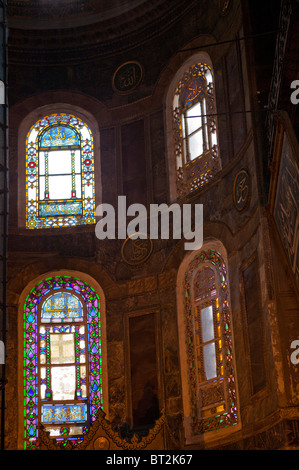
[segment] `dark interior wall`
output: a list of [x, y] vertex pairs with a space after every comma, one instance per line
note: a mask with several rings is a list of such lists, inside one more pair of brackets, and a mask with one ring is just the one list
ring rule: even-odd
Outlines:
[[121, 141], [122, 145], [121, 149], [122, 159], [122, 174], [123, 194], [127, 199], [127, 206], [136, 203], [147, 205], [147, 189], [146, 166], [145, 147], [144, 124], [144, 120], [139, 120], [121, 127]]
[[159, 417], [160, 411], [157, 374], [157, 365], [156, 324], [156, 314], [148, 314], [129, 318], [130, 356], [130, 372], [132, 408], [132, 419], [134, 427], [154, 424]]
[[243, 272], [243, 279], [247, 328], [247, 334], [248, 348], [250, 356], [250, 365], [251, 369], [250, 374], [252, 391], [252, 395], [258, 392], [264, 388], [266, 384], [266, 373], [264, 357], [265, 353], [264, 348], [264, 327], [262, 315], [261, 297], [258, 272], [258, 262], [256, 257], [253, 258]]

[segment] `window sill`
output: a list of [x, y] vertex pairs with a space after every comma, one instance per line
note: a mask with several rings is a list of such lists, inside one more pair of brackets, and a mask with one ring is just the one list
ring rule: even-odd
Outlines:
[[72, 234], [89, 233], [95, 233], [95, 229], [96, 223], [92, 224], [84, 225], [70, 227], [48, 228], [44, 228], [28, 229], [24, 227], [9, 227], [9, 235], [16, 235], [28, 237], [37, 236], [37, 235], [42, 236], [52, 236]]

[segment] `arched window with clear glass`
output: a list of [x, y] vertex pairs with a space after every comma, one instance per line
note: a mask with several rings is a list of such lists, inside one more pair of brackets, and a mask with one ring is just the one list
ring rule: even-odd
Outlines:
[[39, 448], [39, 426], [42, 425], [52, 438], [62, 443], [69, 441], [75, 445], [81, 441], [95, 420], [98, 409], [103, 407], [102, 376], [100, 298], [92, 287], [79, 279], [66, 276], [56, 276], [45, 279], [29, 292], [24, 307], [24, 430], [25, 449]]
[[207, 63], [201, 62], [193, 65], [183, 73], [176, 87], [173, 98], [173, 119], [174, 139], [177, 173], [177, 191], [179, 196], [196, 190], [200, 188], [210, 181], [220, 168], [219, 149], [217, 131], [217, 118], [213, 70]]
[[58, 113], [49, 115], [41, 119], [32, 126], [27, 135], [26, 144], [26, 227], [31, 229], [69, 227], [95, 223], [94, 155], [93, 135], [87, 124], [76, 116], [64, 113]]
[[185, 296], [184, 313], [186, 324], [186, 347], [188, 351], [188, 371], [190, 402], [192, 417], [192, 431], [193, 435], [237, 424], [238, 416], [233, 351], [231, 317], [228, 287], [228, 279], [226, 266], [221, 254], [214, 250], [202, 250], [190, 264], [184, 278], [184, 286]]

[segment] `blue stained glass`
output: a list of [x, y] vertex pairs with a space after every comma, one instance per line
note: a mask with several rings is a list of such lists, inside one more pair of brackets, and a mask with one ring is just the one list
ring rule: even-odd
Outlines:
[[92, 385], [92, 390], [93, 392], [97, 392], [99, 388], [97, 381], [94, 381]]
[[35, 430], [33, 426], [31, 424], [28, 430], [28, 433], [30, 437], [33, 437], [35, 434]]
[[189, 106], [194, 100], [198, 98], [205, 92], [206, 82], [205, 78], [203, 76], [199, 76], [188, 82], [188, 84], [186, 88], [183, 92], [181, 96], [181, 104], [184, 108], [185, 107]]
[[40, 217], [56, 216], [69, 215], [81, 215], [83, 212], [83, 206], [82, 202], [66, 201], [62, 203], [39, 203], [38, 212]]
[[93, 307], [92, 307], [89, 312], [89, 314], [92, 318], [93, 317], [97, 315], [97, 312], [95, 308]]
[[59, 292], [50, 296], [44, 303], [42, 307], [41, 316], [43, 321], [53, 321], [57, 320], [61, 321], [66, 320], [79, 319], [83, 318], [83, 307], [79, 299], [75, 296], [70, 293], [66, 292]]
[[84, 422], [87, 420], [87, 405], [83, 403], [81, 404], [59, 405], [42, 405], [42, 422], [55, 424], [55, 423]]
[[40, 148], [46, 148], [66, 146], [80, 146], [80, 140], [78, 134], [71, 128], [64, 126], [57, 126], [49, 128], [41, 137], [40, 140]]
[[27, 393], [27, 394], [31, 399], [35, 394], [35, 390], [31, 387], [30, 387]]
[[33, 323], [35, 321], [35, 317], [30, 313], [27, 318], [28, 323]]

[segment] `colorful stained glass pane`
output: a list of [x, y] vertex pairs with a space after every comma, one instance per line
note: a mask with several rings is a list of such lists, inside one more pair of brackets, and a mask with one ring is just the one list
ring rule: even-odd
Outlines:
[[[24, 423], [25, 449], [39, 449], [38, 432], [39, 421], [45, 419], [44, 424], [51, 423], [49, 430], [52, 438], [61, 437], [60, 429], [55, 428], [55, 423], [84, 422], [84, 432], [88, 432], [88, 425], [95, 421], [98, 408], [103, 406], [102, 391], [100, 312], [100, 306], [99, 297], [89, 285], [79, 279], [66, 276], [58, 276], [45, 279], [32, 289], [26, 299], [24, 307]], [[79, 435], [83, 434], [83, 428], [70, 425], [69, 434], [72, 438], [72, 442], [76, 443]], [[42, 399], [48, 401], [59, 401], [54, 404], [42, 403]], [[85, 323], [76, 323], [83, 316]], [[43, 322], [39, 327], [38, 314]]]
[[69, 127], [63, 126], [53, 126], [42, 134], [40, 138], [39, 145], [42, 148], [46, 148], [66, 146], [80, 146], [80, 138], [77, 132], [73, 129]]
[[181, 101], [181, 106], [183, 107], [187, 107], [191, 105], [193, 101], [197, 100], [204, 93], [206, 85], [206, 82], [205, 77], [200, 75], [200, 76], [196, 77], [192, 79], [188, 82], [186, 87], [183, 92], [182, 92], [180, 97]]
[[184, 279], [184, 303], [186, 331], [186, 346], [188, 350], [188, 373], [191, 402], [192, 430], [195, 435], [227, 426], [236, 424], [238, 420], [238, 413], [236, 395], [236, 383], [235, 379], [231, 323], [229, 304], [228, 279], [226, 266], [221, 254], [214, 250], [202, 250], [190, 263]]
[[173, 129], [174, 147], [176, 160], [177, 180], [177, 192], [179, 196], [185, 195], [202, 187], [211, 181], [214, 176], [221, 168], [218, 147], [216, 102], [214, 90], [213, 72], [210, 66], [203, 62], [201, 63], [196, 63], [184, 72], [178, 82], [173, 95]]
[[76, 422], [77, 423], [83, 423], [87, 421], [87, 405], [83, 403], [82, 404], [70, 405], [42, 405], [42, 422], [45, 423], [51, 423], [51, 424]]
[[39, 210], [39, 217], [58, 216], [81, 216], [83, 212], [83, 206], [82, 202], [64, 201], [59, 203], [55, 202], [56, 203], [46, 203], [40, 202], [38, 210]]
[[26, 229], [69, 227], [95, 223], [95, 193], [94, 170], [94, 146], [92, 133], [86, 124], [76, 116], [62, 113], [47, 116], [33, 125], [28, 133], [26, 141]]
[[41, 317], [42, 321], [69, 321], [77, 319], [81, 319], [83, 316], [83, 307], [78, 297], [67, 292], [59, 292], [52, 295], [43, 303], [41, 313]]

